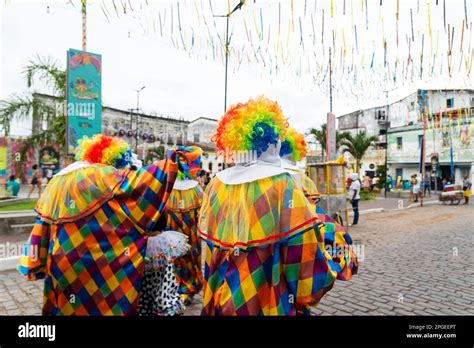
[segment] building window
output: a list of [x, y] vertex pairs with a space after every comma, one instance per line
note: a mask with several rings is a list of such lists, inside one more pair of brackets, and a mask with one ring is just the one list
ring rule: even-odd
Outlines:
[[209, 168], [209, 172], [213, 173], [212, 172], [213, 168], [213, 163], [211, 162], [209, 162], [208, 167]]
[[421, 149], [422, 147], [423, 139], [423, 135], [418, 135], [418, 148]]
[[402, 137], [397, 137], [397, 149], [400, 150], [402, 149], [403, 143]]
[[384, 121], [386, 116], [386, 114], [385, 110], [378, 110], [376, 113], [376, 119], [380, 121]]
[[454, 98], [449, 98], [447, 99], [446, 100], [446, 107], [449, 108], [453, 108], [454, 106]]
[[199, 142], [199, 134], [198, 133], [193, 135], [194, 139], [194, 142], [197, 143]]

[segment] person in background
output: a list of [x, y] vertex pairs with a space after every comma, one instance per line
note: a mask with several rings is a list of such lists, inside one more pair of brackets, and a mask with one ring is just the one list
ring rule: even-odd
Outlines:
[[387, 177], [386, 184], [386, 188], [389, 193], [392, 187], [392, 183], [393, 179], [392, 179], [391, 175], [388, 175]]
[[425, 179], [423, 185], [423, 190], [425, 198], [427, 190], [429, 194], [429, 197], [431, 197], [431, 175], [430, 177], [429, 173], [425, 173]]
[[165, 231], [167, 216], [165, 210], [149, 234], [146, 251], [144, 273], [140, 290], [137, 313], [140, 316], [170, 316], [181, 315], [184, 313], [185, 307], [180, 298], [178, 290], [179, 286], [174, 273], [173, 261], [188, 251], [189, 247], [186, 236], [175, 231]]
[[371, 178], [366, 174], [364, 177], [362, 187], [364, 190], [369, 191], [371, 186]]
[[15, 175], [11, 175], [6, 183], [5, 188], [6, 188], [7, 196], [10, 196], [17, 197], [20, 189], [20, 185], [15, 179]]
[[414, 193], [413, 195], [414, 189], [414, 184], [415, 182], [414, 175], [412, 175], [409, 182], [409, 191], [410, 189], [409, 196], [409, 200], [410, 202], [414, 200]]
[[197, 228], [198, 214], [201, 206], [203, 191], [198, 182], [194, 180], [200, 171], [202, 150], [196, 146], [189, 146], [187, 147], [178, 147], [177, 150], [186, 149], [190, 155], [189, 160], [193, 161], [188, 165], [182, 163], [182, 168], [178, 172], [178, 176], [166, 206], [167, 216], [166, 229], [175, 231], [181, 233], [187, 237], [191, 247], [189, 251], [185, 253], [174, 261], [174, 268], [175, 274], [179, 287], [179, 295], [184, 305], [190, 305], [193, 301], [194, 296], [199, 293], [202, 287], [203, 277], [201, 270], [201, 242], [197, 233]]
[[38, 189], [38, 199], [41, 195], [41, 188], [42, 182], [41, 177], [41, 173], [39, 169], [37, 164], [34, 164], [32, 168], [33, 173], [32, 174], [31, 184], [32, 186], [28, 196], [29, 199], [36, 186]]
[[46, 169], [46, 174], [47, 182], [48, 182], [52, 179], [53, 175], [53, 172], [54, 166], [51, 166]]
[[465, 205], [469, 204], [469, 200], [471, 193], [471, 187], [472, 185], [467, 175], [465, 175], [463, 181], [463, 188], [465, 201]]
[[417, 176], [417, 174], [416, 173], [413, 177], [413, 183], [412, 188], [413, 192], [414, 202], [418, 202], [419, 193], [420, 189], [420, 182]]
[[447, 183], [447, 182], [446, 178], [443, 178], [442, 181], [442, 187], [443, 191], [445, 187]]
[[354, 213], [353, 226], [358, 224], [359, 216], [359, 205], [360, 197], [361, 183], [359, 179], [359, 177], [357, 173], [352, 173], [350, 176], [351, 180], [351, 184], [349, 190], [349, 195], [348, 197], [352, 205]]

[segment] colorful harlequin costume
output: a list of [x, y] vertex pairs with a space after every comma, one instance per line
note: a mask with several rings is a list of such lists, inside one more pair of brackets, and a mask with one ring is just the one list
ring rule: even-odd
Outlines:
[[20, 261], [19, 270], [28, 280], [45, 279], [43, 309], [43, 315], [130, 315], [136, 313], [139, 292], [144, 265], [143, 261], [147, 244], [147, 234], [153, 227], [163, 210], [171, 192], [178, 170], [179, 158], [185, 158], [187, 151], [169, 151], [166, 159], [154, 165], [134, 171], [125, 167], [132, 162], [132, 155], [127, 143], [117, 138], [97, 135], [90, 139], [84, 138], [80, 143], [76, 157], [79, 161], [70, 165], [53, 177], [36, 206], [37, 217], [35, 225]]
[[303, 193], [289, 173], [281, 167], [279, 155], [280, 146], [286, 131], [287, 123], [277, 103], [261, 97], [243, 104], [232, 106], [220, 121], [214, 139], [220, 151], [252, 151], [256, 159], [249, 163], [238, 163], [233, 167], [219, 172], [206, 188], [200, 213], [198, 230], [206, 245], [205, 256], [203, 315], [295, 315], [299, 313], [309, 314], [309, 308], [317, 303], [332, 286], [337, 275], [329, 265], [331, 258], [324, 248], [324, 240], [319, 229], [322, 224], [315, 212], [311, 210]]
[[[331, 268], [337, 272], [337, 279], [342, 280], [348, 280], [352, 278], [352, 275], [357, 273], [358, 263], [352, 244], [352, 240], [350, 236], [343, 227], [332, 219], [318, 206], [312, 206], [313, 211], [316, 211], [318, 216], [325, 225], [320, 229], [324, 237], [325, 248], [332, 258]], [[299, 133], [294, 129], [290, 127], [287, 132], [280, 151], [280, 155], [282, 158], [282, 167], [286, 169], [291, 173], [295, 180], [303, 190], [311, 206], [314, 202], [315, 198], [319, 198], [319, 193], [315, 184], [306, 174], [304, 171], [296, 166], [296, 162], [304, 159], [307, 153], [307, 146], [303, 134]]]
[[197, 232], [197, 227], [198, 215], [201, 204], [203, 192], [198, 182], [192, 179], [197, 176], [200, 169], [201, 149], [197, 147], [188, 147], [189, 151], [190, 166], [182, 165], [183, 171], [179, 171], [177, 179], [166, 206], [167, 214], [167, 228], [183, 233], [188, 237], [188, 241], [191, 246], [189, 252], [175, 260], [175, 271], [179, 286], [179, 291], [181, 298], [185, 304], [191, 302], [194, 295], [200, 292], [202, 287], [201, 242], [198, 237]]
[[300, 161], [306, 157], [307, 151], [307, 145], [303, 134], [299, 133], [293, 127], [289, 127], [281, 147], [280, 154], [282, 161], [282, 167], [288, 170], [292, 173], [296, 180], [303, 190], [306, 196], [309, 200], [314, 201], [318, 199], [320, 195], [315, 184], [306, 174], [304, 170], [296, 166], [296, 162]]

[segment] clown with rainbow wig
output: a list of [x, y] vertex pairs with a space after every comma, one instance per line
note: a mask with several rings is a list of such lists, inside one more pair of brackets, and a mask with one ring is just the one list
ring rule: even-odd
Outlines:
[[282, 167], [288, 170], [294, 177], [297, 182], [303, 190], [307, 198], [312, 201], [316, 201], [320, 196], [315, 183], [306, 175], [305, 171], [297, 166], [297, 163], [305, 158], [307, 153], [307, 144], [305, 140], [304, 135], [298, 132], [293, 127], [289, 127], [281, 147], [280, 152]]
[[286, 315], [309, 314], [310, 307], [316, 305], [333, 284], [338, 274], [330, 266], [332, 259], [324, 247], [324, 239], [320, 230], [322, 223], [289, 172], [281, 166], [280, 149], [288, 128], [287, 122], [277, 102], [260, 97], [231, 107], [219, 122], [214, 140], [220, 152], [233, 160], [234, 166], [218, 173], [205, 190], [198, 225], [198, 233], [205, 242], [205, 255], [203, 315]]
[[336, 222], [330, 217], [316, 204], [315, 200], [319, 197], [319, 193], [315, 184], [306, 174], [304, 170], [295, 165], [305, 158], [307, 153], [307, 145], [303, 135], [290, 127], [287, 132], [281, 147], [280, 152], [282, 167], [288, 170], [305, 194], [307, 198], [312, 210], [316, 212], [318, 216], [324, 224], [320, 230], [324, 237], [325, 248], [332, 257], [333, 262], [329, 265], [336, 271], [338, 280], [348, 280], [352, 278], [352, 275], [357, 273], [358, 267], [358, 263], [357, 258], [352, 247], [352, 239], [343, 226]]
[[166, 228], [183, 233], [188, 237], [188, 242], [192, 248], [184, 255], [175, 260], [175, 271], [179, 286], [179, 292], [181, 299], [185, 305], [191, 304], [194, 296], [199, 293], [202, 287], [201, 254], [201, 242], [198, 237], [197, 230], [198, 215], [201, 205], [203, 193], [198, 181], [194, 180], [197, 176], [201, 166], [201, 160], [202, 150], [196, 146], [188, 146], [189, 152], [190, 165], [183, 163], [178, 173], [178, 178], [176, 181], [166, 206], [167, 216]]
[[103, 135], [96, 135], [90, 139], [86, 137], [79, 141], [75, 162], [56, 174], [48, 184], [44, 193], [38, 201], [35, 210], [37, 214], [36, 221], [20, 261], [19, 270], [27, 280], [44, 279], [43, 315], [136, 315], [139, 294], [144, 268], [144, 260], [148, 236], [154, 229], [170, 196], [181, 163], [189, 165], [189, 149], [169, 150], [165, 159], [153, 165], [134, 170], [130, 168], [134, 161], [130, 147], [124, 140]]

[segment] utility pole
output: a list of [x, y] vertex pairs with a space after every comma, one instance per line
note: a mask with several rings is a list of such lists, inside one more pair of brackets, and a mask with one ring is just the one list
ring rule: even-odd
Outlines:
[[87, 50], [87, 6], [86, 1], [88, 0], [81, 0], [82, 6], [82, 11], [81, 9], [82, 15], [82, 50], [85, 51]]
[[329, 83], [330, 101], [330, 110], [331, 114], [333, 110], [333, 106], [332, 87], [332, 51], [330, 46], [329, 48]]
[[391, 89], [393, 90], [385, 90], [386, 102], [385, 126], [385, 142], [386, 146], [385, 157], [385, 184], [384, 195], [385, 199], [387, 196], [388, 182], [387, 184], [388, 172], [388, 151], [389, 147], [388, 140], [389, 120], [389, 110], [388, 93], [396, 89]]
[[227, 109], [227, 97], [228, 77], [228, 65], [229, 45], [229, 36], [228, 38], [229, 30], [229, 22], [230, 12], [226, 17], [226, 33], [225, 54], [225, 86], [224, 107], [224, 114], [226, 113]]
[[135, 141], [135, 152], [138, 156], [138, 142], [139, 124], [139, 95], [142, 90], [147, 86], [143, 86], [142, 88], [135, 90], [137, 93], [137, 98], [136, 117], [136, 122]]
[[423, 194], [421, 194], [421, 197], [420, 206], [423, 207], [424, 193], [426, 190], [425, 191], [424, 187], [427, 183], [425, 182], [426, 170], [425, 166], [426, 148], [426, 118], [425, 109], [426, 109], [425, 105], [423, 105], [422, 114], [423, 129], [422, 144], [422, 157], [421, 161], [422, 169], [422, 175], [421, 182], [423, 182], [424, 183], [423, 188]]
[[229, 39], [229, 20], [232, 14], [243, 6], [246, 0], [240, 0], [239, 4], [231, 11], [230, 10], [230, 1], [229, 4], [228, 11], [226, 15], [215, 15], [212, 17], [221, 17], [221, 18], [225, 17], [226, 19], [226, 27], [225, 50], [225, 78], [224, 93], [225, 91], [224, 100], [224, 112], [225, 114], [227, 110], [227, 106], [228, 74], [228, 68], [229, 44], [230, 46]]

